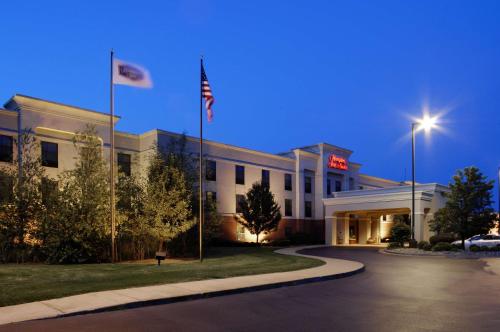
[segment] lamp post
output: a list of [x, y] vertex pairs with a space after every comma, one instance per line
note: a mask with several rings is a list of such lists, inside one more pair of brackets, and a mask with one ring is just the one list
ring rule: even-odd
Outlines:
[[411, 239], [414, 240], [415, 238], [415, 186], [415, 136], [416, 132], [423, 129], [427, 132], [436, 127], [437, 116], [431, 117], [426, 113], [423, 118], [417, 120], [411, 124], [412, 146], [412, 197], [411, 220]]

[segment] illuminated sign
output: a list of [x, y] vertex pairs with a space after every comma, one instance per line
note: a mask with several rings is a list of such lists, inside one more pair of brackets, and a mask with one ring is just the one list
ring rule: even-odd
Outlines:
[[348, 165], [346, 159], [335, 155], [333, 154], [332, 153], [329, 157], [328, 162], [328, 167], [331, 168], [343, 170], [348, 170]]

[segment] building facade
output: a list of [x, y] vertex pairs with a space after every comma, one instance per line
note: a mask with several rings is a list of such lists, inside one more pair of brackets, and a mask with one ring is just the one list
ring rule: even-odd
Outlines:
[[[268, 183], [281, 207], [282, 220], [277, 230], [265, 236], [268, 240], [289, 237], [297, 233], [305, 233], [326, 244], [376, 244], [386, 237], [395, 217], [411, 214], [411, 185], [360, 173], [361, 165], [351, 160], [352, 151], [327, 143], [323, 143], [295, 148], [283, 153], [273, 154], [207, 140], [204, 143], [204, 157], [206, 161], [204, 176], [205, 197], [211, 196], [216, 199], [218, 211], [223, 219], [223, 232], [225, 238], [238, 241], [255, 241], [255, 237], [249, 233], [236, 222], [235, 215], [238, 211], [238, 202], [256, 181]], [[105, 159], [109, 160], [110, 142], [110, 115], [81, 108], [21, 95], [14, 95], [0, 110], [0, 163], [12, 163], [17, 154], [15, 140], [22, 129], [30, 128], [41, 143], [41, 157], [48, 176], [55, 177], [63, 171], [73, 167], [76, 153], [73, 147], [72, 139], [75, 133], [84, 129], [87, 124], [94, 125], [102, 142]], [[141, 134], [133, 134], [115, 131], [115, 161], [126, 173], [144, 175], [146, 171], [150, 154], [155, 145], [164, 146], [180, 134], [157, 129]], [[448, 188], [437, 184], [418, 184], [416, 191], [415, 239], [426, 239], [430, 236], [427, 225], [434, 212], [444, 204], [444, 194]], [[187, 136], [187, 151], [199, 153], [198, 138]], [[113, 123], [119, 122], [120, 117], [114, 117]]]

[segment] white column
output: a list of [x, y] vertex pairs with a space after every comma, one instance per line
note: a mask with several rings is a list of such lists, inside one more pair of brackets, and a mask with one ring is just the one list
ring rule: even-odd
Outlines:
[[346, 213], [343, 219], [344, 223], [344, 244], [349, 244], [349, 215], [347, 214]]
[[325, 219], [325, 244], [328, 245], [335, 245], [337, 241], [337, 217], [335, 216], [326, 216]]
[[417, 210], [415, 213], [414, 232], [416, 242], [417, 241], [422, 241], [424, 237], [425, 218], [425, 214], [424, 213]]

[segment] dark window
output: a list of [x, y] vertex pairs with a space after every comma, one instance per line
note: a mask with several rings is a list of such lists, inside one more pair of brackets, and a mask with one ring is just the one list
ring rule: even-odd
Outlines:
[[13, 160], [13, 140], [12, 136], [0, 135], [0, 161], [5, 162], [12, 162]]
[[270, 186], [270, 171], [268, 170], [262, 170], [262, 185]]
[[209, 181], [216, 181], [216, 161], [211, 160], [207, 160], [206, 163], [206, 180]]
[[236, 213], [242, 213], [241, 205], [245, 200], [245, 195], [241, 195], [237, 194], [236, 197]]
[[349, 178], [349, 190], [353, 190], [355, 189], [354, 180], [353, 178]]
[[236, 174], [235, 179], [235, 183], [237, 184], [244, 185], [245, 183], [245, 170], [244, 166], [236, 165], [235, 168]]
[[338, 192], [342, 191], [342, 186], [341, 181], [337, 180], [335, 182], [335, 191]]
[[58, 168], [58, 144], [50, 142], [41, 142], [42, 154], [42, 166]]
[[217, 197], [216, 192], [207, 191], [206, 194], [206, 200], [208, 201], [212, 201], [216, 202], [217, 201]]
[[310, 201], [305, 201], [305, 217], [307, 218], [311, 218], [312, 216], [312, 202]]
[[285, 175], [284, 173], [285, 189], [285, 190], [290, 191], [292, 191], [292, 175], [287, 173]]
[[118, 164], [118, 170], [128, 176], [132, 175], [131, 174], [131, 156], [128, 154], [120, 153], [119, 152], [117, 156]]
[[55, 197], [54, 196], [58, 187], [58, 182], [54, 180], [50, 179], [46, 177], [43, 177], [41, 182], [41, 186], [42, 202], [47, 205], [50, 201], [51, 197]]
[[312, 178], [309, 176], [305, 176], [304, 180], [305, 182], [305, 193], [311, 193], [312, 191]]
[[14, 196], [13, 195], [13, 178], [6, 174], [0, 174], [0, 203], [8, 202], [12, 202]]
[[290, 199], [285, 199], [285, 216], [292, 216], [292, 200]]
[[332, 194], [331, 185], [331, 180], [329, 179], [327, 179], [327, 196], [331, 195]]

